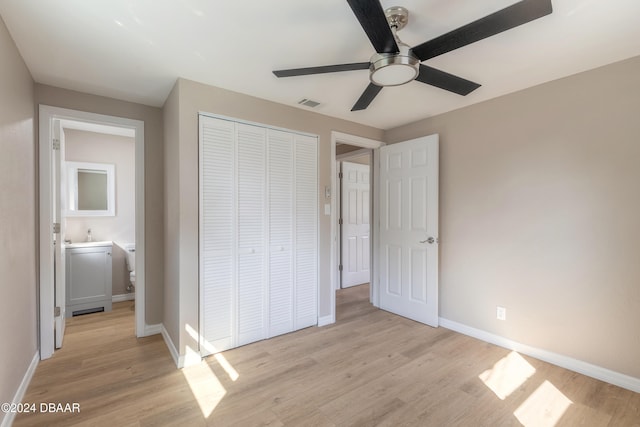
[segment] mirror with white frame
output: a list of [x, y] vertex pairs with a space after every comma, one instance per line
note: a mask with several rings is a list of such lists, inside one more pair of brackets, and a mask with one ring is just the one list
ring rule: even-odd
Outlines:
[[109, 164], [78, 162], [68, 162], [66, 164], [66, 178], [67, 182], [66, 207], [66, 216], [115, 216], [115, 168], [113, 164]]

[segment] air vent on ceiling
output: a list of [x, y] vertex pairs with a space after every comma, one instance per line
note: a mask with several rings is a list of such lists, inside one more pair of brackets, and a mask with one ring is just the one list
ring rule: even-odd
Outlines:
[[320, 105], [320, 102], [315, 101], [305, 98], [298, 102], [298, 104], [306, 106], [312, 108], [314, 108]]

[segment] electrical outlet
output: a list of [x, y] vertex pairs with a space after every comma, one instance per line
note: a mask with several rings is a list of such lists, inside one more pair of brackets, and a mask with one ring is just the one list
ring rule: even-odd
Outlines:
[[496, 312], [496, 316], [498, 320], [506, 320], [506, 309], [505, 307], [497, 306]]

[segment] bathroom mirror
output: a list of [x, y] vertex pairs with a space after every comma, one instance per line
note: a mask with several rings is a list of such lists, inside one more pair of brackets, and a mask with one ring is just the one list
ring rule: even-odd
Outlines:
[[90, 163], [80, 162], [66, 162], [66, 178], [67, 182], [66, 207], [66, 216], [115, 216], [115, 169], [113, 164]]

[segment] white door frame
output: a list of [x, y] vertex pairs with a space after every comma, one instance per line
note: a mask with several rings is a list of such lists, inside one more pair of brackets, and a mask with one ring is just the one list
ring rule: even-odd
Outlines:
[[[335, 299], [336, 285], [339, 281], [339, 275], [337, 259], [337, 248], [338, 244], [337, 227], [337, 202], [336, 198], [337, 190], [337, 171], [336, 148], [337, 143], [341, 143], [372, 150], [372, 157], [370, 165], [373, 178], [373, 183], [371, 196], [373, 199], [373, 208], [371, 213], [378, 211], [378, 175], [375, 171], [375, 166], [378, 161], [378, 154], [377, 149], [384, 145], [384, 142], [358, 136], [335, 131], [331, 131], [331, 186], [332, 190], [331, 205], [331, 243], [330, 284], [331, 290], [330, 311], [331, 321], [328, 323], [335, 323], [336, 315], [336, 303]], [[371, 240], [371, 275], [370, 298], [371, 302], [378, 307], [378, 272], [376, 267], [377, 263], [378, 254], [376, 249], [378, 244], [377, 239], [376, 225], [378, 220], [377, 216], [371, 215]]]
[[135, 212], [136, 266], [135, 309], [135, 332], [137, 337], [146, 336], [145, 311], [145, 257], [144, 164], [144, 125], [143, 121], [49, 106], [40, 104], [39, 109], [39, 301], [40, 356], [41, 360], [51, 357], [54, 351], [54, 277], [52, 223], [52, 197], [50, 185], [52, 153], [52, 127], [54, 119], [67, 120], [132, 129], [135, 131]]

